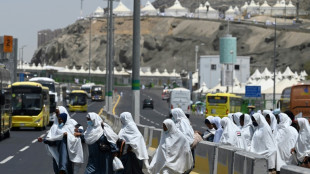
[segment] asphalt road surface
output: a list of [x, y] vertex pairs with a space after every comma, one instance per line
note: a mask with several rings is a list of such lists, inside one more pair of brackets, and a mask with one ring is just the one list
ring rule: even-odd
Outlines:
[[[54, 174], [53, 170], [52, 161], [52, 157], [48, 156], [47, 152], [43, 143], [37, 142], [38, 136], [45, 137], [49, 128], [48, 126], [46, 131], [37, 131], [33, 129], [22, 129], [14, 131], [11, 131], [11, 137], [0, 141], [0, 173], [3, 174]], [[73, 112], [75, 113], [70, 113], [71, 117], [84, 126], [84, 130], [87, 126], [86, 119], [86, 112]], [[89, 102], [88, 109], [89, 112], [94, 112], [98, 113], [103, 106], [104, 102]], [[83, 174], [85, 169], [86, 164], [84, 164], [81, 169], [79, 173]]]

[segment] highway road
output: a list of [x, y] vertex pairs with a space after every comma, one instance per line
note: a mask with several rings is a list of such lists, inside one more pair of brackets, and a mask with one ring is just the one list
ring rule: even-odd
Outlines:
[[[37, 142], [38, 136], [45, 137], [50, 127], [47, 127], [47, 130], [43, 131], [37, 131], [33, 129], [23, 129], [11, 131], [11, 137], [0, 141], [0, 174], [28, 174], [32, 173], [37, 174], [53, 174], [52, 162], [52, 158], [48, 155], [44, 144]], [[146, 125], [158, 128], [162, 128], [162, 123], [168, 116], [169, 110], [167, 101], [161, 99], [161, 89], [146, 89], [141, 91], [141, 110], [140, 123]], [[127, 87], [118, 87], [117, 89], [118, 93], [122, 92], [123, 94], [116, 108], [116, 114], [118, 115], [125, 111], [131, 111], [132, 96], [131, 88]], [[202, 131], [205, 129], [204, 122], [204, 118], [200, 116], [191, 115], [190, 120], [194, 130]], [[73, 112], [75, 113], [70, 113], [71, 117], [86, 128], [86, 112]], [[94, 112], [98, 113], [103, 106], [105, 102], [89, 102], [88, 112]], [[151, 97], [154, 102], [154, 109], [146, 109], [142, 110], [142, 102], [146, 97]], [[85, 163], [79, 173], [83, 174], [86, 163]]]

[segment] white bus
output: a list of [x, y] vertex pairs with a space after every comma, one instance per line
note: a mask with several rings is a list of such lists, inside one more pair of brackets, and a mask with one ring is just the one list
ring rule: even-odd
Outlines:
[[87, 94], [88, 98], [91, 98], [91, 90], [93, 85], [94, 87], [95, 83], [87, 83], [81, 86], [81, 90], [84, 90]]
[[36, 82], [42, 84], [44, 86], [49, 88], [50, 104], [50, 122], [51, 124], [54, 120], [53, 117], [55, 113], [56, 108], [58, 100], [57, 90], [56, 89], [56, 85], [54, 84], [59, 84], [53, 80], [53, 79], [45, 77], [36, 77], [34, 78], [29, 79], [30, 82]]
[[190, 90], [189, 90], [185, 88], [175, 88], [171, 91], [170, 95], [169, 104], [170, 110], [171, 108], [170, 112], [171, 114], [171, 110], [175, 108], [179, 108], [183, 110], [183, 111], [189, 119], [190, 114], [191, 104], [191, 95]]

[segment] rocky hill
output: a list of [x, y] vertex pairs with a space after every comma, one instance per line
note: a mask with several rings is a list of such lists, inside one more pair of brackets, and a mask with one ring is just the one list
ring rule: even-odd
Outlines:
[[[227, 23], [223, 21], [211, 21], [194, 19], [159, 17], [142, 17], [141, 22], [141, 66], [150, 66], [153, 70], [157, 68], [162, 72], [165, 68], [169, 71], [176, 68], [179, 73], [182, 70], [189, 70], [193, 71], [195, 59], [195, 45], [200, 45], [199, 55], [213, 54], [215, 55], [219, 54], [219, 38], [223, 36], [227, 30]], [[40, 63], [44, 62], [50, 65], [64, 66], [66, 65], [70, 66], [74, 65], [79, 66], [88, 67], [89, 51], [89, 30], [90, 23], [86, 20], [80, 20], [64, 29], [61, 35], [37, 50], [33, 56], [32, 63]], [[265, 66], [272, 70], [272, 60], [274, 53], [274, 32], [273, 28], [269, 28], [235, 23], [230, 25], [231, 34], [237, 38], [238, 42], [238, 55], [250, 56], [252, 69], [257, 68], [263, 69]], [[277, 66], [279, 70], [283, 70], [286, 66], [290, 66], [294, 70], [301, 70], [306, 69], [310, 74], [310, 61], [309, 57], [310, 53], [310, 33], [285, 30], [279, 30], [277, 33], [278, 37], [277, 42]], [[133, 21], [131, 17], [117, 17], [115, 20], [115, 54], [114, 65], [119, 68], [131, 69], [132, 64], [132, 25]], [[105, 68], [106, 48], [106, 19], [99, 19], [92, 24], [91, 51], [91, 65], [93, 69], [99, 66], [100, 70]]]
[[[236, 6], [236, 4], [239, 8], [244, 5], [245, 2], [251, 2], [251, 0], [200, 0], [179, 0], [182, 5], [183, 6], [189, 9], [193, 12], [194, 10], [195, 9], [199, 7], [199, 3], [203, 3], [203, 4], [207, 1], [211, 4], [211, 6], [216, 8], [217, 9], [221, 10], [225, 10], [231, 5]], [[169, 7], [173, 5], [175, 1], [176, 0], [155, 0], [155, 2], [151, 3], [157, 8], [161, 8], [161, 9]], [[309, 11], [310, 9], [310, 1], [308, 0], [299, 0], [301, 9]], [[277, 1], [278, 0], [268, 0], [266, 1], [270, 4], [268, 5], [274, 5]], [[256, 4], [258, 1], [260, 4], [264, 3], [265, 0], [255, 0]], [[295, 5], [298, 0], [292, 0], [293, 4]], [[288, 2], [288, 0], [285, 1]]]

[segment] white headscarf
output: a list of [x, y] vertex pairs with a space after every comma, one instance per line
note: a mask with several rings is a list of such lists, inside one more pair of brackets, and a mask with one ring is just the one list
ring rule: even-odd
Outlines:
[[230, 121], [233, 121], [233, 117], [234, 113], [229, 113], [227, 117], [230, 119], [232, 120]]
[[[72, 119], [67, 115], [67, 119], [63, 127], [59, 128], [58, 118], [55, 115], [54, 119], [54, 123], [45, 139], [49, 141], [54, 141], [61, 140], [63, 139], [63, 135], [66, 131], [67, 135], [67, 147], [68, 153], [70, 160], [71, 161], [75, 163], [83, 163], [84, 158], [83, 155], [83, 150], [80, 137], [74, 137], [74, 131], [75, 127], [74, 123], [76, 123], [76, 121]], [[59, 153], [56, 147], [47, 146], [48, 150], [55, 160], [58, 165], [59, 162]], [[65, 113], [64, 110], [60, 110], [60, 114]]]
[[268, 169], [272, 169], [275, 168], [276, 148], [276, 144], [273, 138], [272, 132], [270, 127], [268, 123], [266, 121], [263, 115], [259, 113], [252, 114], [258, 125], [256, 130], [253, 135], [251, 145], [251, 151], [260, 155], [264, 155], [268, 157]]
[[[207, 130], [213, 134], [214, 135], [216, 131], [214, 128], [210, 129], [207, 127]], [[211, 124], [213, 118], [215, 117], [213, 116], [209, 116], [205, 119], [208, 119]]]
[[194, 139], [194, 131], [188, 119], [182, 110], [183, 109], [177, 108], [174, 109], [173, 108], [171, 112], [173, 117], [177, 128], [183, 133], [188, 141], [189, 145], [191, 145], [193, 143]]
[[292, 156], [290, 152], [291, 150], [295, 145], [298, 137], [298, 133], [296, 129], [290, 126], [292, 122], [290, 118], [284, 113], [280, 113], [279, 115], [280, 121], [275, 132], [274, 131], [275, 140], [277, 144], [277, 163], [276, 168], [277, 166], [277, 171], [280, 171], [280, 169], [283, 165], [287, 165], [291, 163]]
[[96, 113], [93, 112], [89, 112], [91, 113], [88, 113], [87, 117], [92, 121], [93, 125], [91, 126], [88, 125], [88, 126], [84, 134], [85, 142], [89, 145], [94, 144], [103, 134], [103, 130], [101, 126], [102, 120]]
[[220, 123], [221, 119], [220, 117], [215, 117], [213, 118], [211, 123], [216, 125], [217, 129], [214, 136], [213, 142], [217, 143], [220, 142], [220, 139], [222, 135], [223, 131], [222, 127]]
[[127, 112], [123, 112], [120, 116], [121, 124], [122, 122], [122, 127], [118, 135], [120, 136], [118, 137], [124, 140], [125, 140], [126, 144], [128, 144], [132, 147], [133, 151], [136, 155], [139, 160], [149, 159], [148, 154], [144, 139], [142, 135], [138, 129], [134, 121], [133, 120], [131, 113]]
[[150, 165], [150, 173], [155, 174], [161, 174], [163, 169], [167, 168], [175, 173], [183, 173], [187, 171], [192, 168], [193, 164], [193, 159], [190, 147], [185, 137], [176, 127], [175, 123], [171, 119], [166, 119], [163, 123], [165, 124], [168, 130], [164, 132], [161, 138], [160, 143], [157, 149]]
[[223, 118], [222, 118], [220, 122], [222, 127], [224, 128], [223, 131], [222, 135], [220, 139], [220, 143], [233, 146], [239, 148], [245, 149], [246, 148], [246, 144], [245, 140], [242, 135], [241, 132], [241, 131], [229, 118], [225, 117]]
[[241, 131], [244, 138], [246, 142], [247, 146], [247, 150], [250, 150], [252, 138], [254, 133], [254, 129], [252, 123], [252, 121], [250, 115], [246, 114], [244, 114], [244, 124], [241, 128]]
[[310, 129], [309, 122], [307, 119], [303, 118], [297, 118], [298, 124], [300, 128], [298, 137], [297, 142], [295, 146], [295, 149], [297, 153], [297, 158], [300, 162], [303, 161], [306, 156], [310, 156]]
[[272, 132], [276, 130], [277, 125], [277, 121], [275, 115], [271, 112], [273, 111], [267, 110], [263, 110], [263, 114], [266, 119], [267, 114], [268, 115], [270, 116], [270, 121], [271, 121], [270, 125]]
[[240, 128], [241, 127], [240, 122], [240, 116], [244, 113], [238, 112], [234, 114], [233, 115], [233, 119], [235, 124]]

